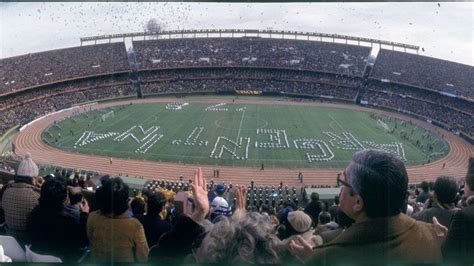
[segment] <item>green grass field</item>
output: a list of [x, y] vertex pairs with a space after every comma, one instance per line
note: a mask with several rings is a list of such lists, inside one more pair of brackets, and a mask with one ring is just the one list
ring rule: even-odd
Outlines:
[[[94, 111], [68, 118], [51, 126], [42, 133], [43, 140], [52, 146], [63, 150], [81, 153], [144, 160], [192, 164], [223, 165], [254, 167], [261, 167], [262, 163], [266, 167], [323, 168], [344, 167], [357, 149], [365, 148], [377, 148], [389, 151], [406, 160], [407, 164], [420, 164], [444, 156], [449, 150], [449, 146], [434, 134], [422, 128], [387, 117], [376, 117], [370, 113], [341, 109], [300, 106], [273, 105], [231, 104], [220, 106], [217, 98], [215, 104], [205, 104], [191, 103], [178, 110], [169, 110], [166, 103], [140, 104], [117, 107]], [[112, 112], [113, 116], [102, 121], [103, 115]], [[405, 132], [408, 137], [402, 140], [400, 132]]]

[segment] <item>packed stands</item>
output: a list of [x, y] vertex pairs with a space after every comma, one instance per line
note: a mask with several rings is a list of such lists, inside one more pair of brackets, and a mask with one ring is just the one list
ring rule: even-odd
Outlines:
[[95, 45], [76, 47], [31, 54], [8, 58], [0, 59], [0, 95], [27, 88], [49, 83], [89, 76], [107, 74], [115, 72], [120, 72], [129, 71], [129, 67], [124, 42], [120, 43], [100, 44]]
[[0, 99], [2, 106], [0, 114], [0, 136], [10, 128], [16, 125], [23, 125], [37, 118], [45, 115], [49, 113], [68, 108], [76, 104], [90, 102], [94, 102], [101, 99], [113, 98], [129, 96], [133, 96], [135, 92], [129, 82], [107, 82], [101, 80], [95, 83], [90, 81], [82, 83], [65, 85], [64, 84], [54, 85], [49, 88], [38, 90], [27, 91], [21, 94], [16, 94], [13, 96], [5, 97]]
[[[204, 38], [163, 39], [155, 40], [133, 41], [133, 47], [138, 61], [141, 86], [145, 94], [157, 94], [197, 92], [216, 93], [252, 90], [273, 94], [309, 96], [353, 101], [356, 97], [371, 48], [347, 44], [315, 41], [256, 37], [218, 38]], [[69, 48], [25, 55], [0, 60], [0, 122], [0, 134], [16, 124], [24, 124], [44, 114], [84, 102], [106, 98], [133, 95], [134, 93], [127, 75], [130, 69], [124, 42]], [[361, 99], [373, 106], [386, 107], [440, 122], [450, 129], [460, 130], [472, 136], [472, 117], [474, 113], [472, 89], [474, 84], [471, 66], [400, 52], [381, 49], [367, 84], [368, 89]], [[20, 107], [27, 104], [29, 109]]]
[[401, 52], [381, 49], [377, 57], [377, 60], [371, 75], [372, 79], [384, 80], [395, 83], [399, 83], [411, 86], [423, 88], [454, 95], [474, 99], [474, 67], [443, 60]]
[[446, 96], [434, 91], [422, 89], [415, 87], [406, 86], [398, 84], [386, 83], [374, 81], [372, 80], [369, 84], [369, 89], [381, 91], [389, 93], [398, 94], [407, 97], [409, 97], [448, 107], [454, 110], [458, 110], [464, 112], [474, 115], [474, 100], [462, 99], [462, 98]]
[[164, 68], [210, 66], [229, 67], [245, 66], [260, 67], [285, 68], [342, 74], [349, 76], [361, 76], [371, 48], [360, 46], [309, 41], [253, 38], [247, 37], [238, 39], [232, 38], [207, 38], [134, 41], [133, 45], [141, 70], [148, 69]]
[[454, 110], [443, 105], [431, 103], [427, 101], [392, 93], [374, 90], [369, 90], [364, 96], [363, 99], [371, 105], [388, 108], [401, 112], [416, 115], [431, 121], [437, 121], [443, 123], [452, 129], [461, 130], [474, 136], [474, 115]]

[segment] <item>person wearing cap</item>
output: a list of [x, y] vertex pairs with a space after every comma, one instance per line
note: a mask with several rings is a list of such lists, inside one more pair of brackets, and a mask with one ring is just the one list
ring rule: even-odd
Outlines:
[[27, 240], [27, 220], [32, 211], [38, 204], [38, 200], [40, 196], [40, 192], [39, 188], [35, 186], [33, 181], [39, 174], [38, 168], [32, 159], [30, 154], [28, 153], [20, 163], [16, 172], [14, 183], [5, 190], [2, 199], [2, 207], [4, 211], [5, 217], [6, 230], [7, 234], [15, 237], [20, 244], [26, 244]]
[[289, 249], [289, 245], [291, 241], [295, 239], [299, 236], [303, 238], [313, 248], [322, 244], [322, 241], [314, 235], [315, 231], [312, 226], [312, 220], [310, 216], [304, 212], [298, 210], [296, 211], [292, 211], [288, 213], [287, 219], [286, 230], [291, 232], [289, 237], [281, 241], [281, 243], [277, 247], [278, 252], [284, 252]]
[[211, 205], [211, 213], [210, 218], [211, 222], [214, 222], [216, 218], [223, 215], [224, 216], [230, 216], [232, 213], [232, 209], [229, 205], [226, 199], [224, 199], [221, 194], [221, 196], [217, 196], [212, 200]]
[[209, 200], [211, 203], [214, 199], [214, 198], [218, 196], [221, 197], [225, 198], [224, 194], [225, 194], [226, 189], [224, 184], [220, 183], [216, 185], [215, 184], [214, 190], [211, 190], [209, 194]]
[[424, 222], [417, 221], [403, 213], [406, 203], [406, 192], [408, 188], [408, 174], [402, 161], [392, 154], [378, 150], [363, 150], [354, 154], [352, 160], [343, 172], [343, 176], [337, 179], [338, 184], [342, 186], [340, 193], [340, 209], [356, 222], [333, 240], [318, 247], [314, 248], [306, 241], [300, 237], [290, 243], [290, 249], [294, 255], [302, 261], [317, 265], [328, 265], [354, 263], [355, 262], [362, 265], [370, 264], [374, 265], [404, 263], [441, 263], [442, 256], [437, 234], [432, 226]]

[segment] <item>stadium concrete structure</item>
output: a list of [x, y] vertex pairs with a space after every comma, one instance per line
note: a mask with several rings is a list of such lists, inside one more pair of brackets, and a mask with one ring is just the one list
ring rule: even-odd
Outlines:
[[[206, 94], [210, 96], [218, 94], [244, 94], [253, 93], [302, 98], [317, 99], [318, 103], [307, 101], [291, 101], [284, 104], [315, 105], [379, 112], [411, 121], [440, 134], [450, 145], [450, 152], [445, 158], [424, 165], [407, 167], [412, 182], [434, 179], [439, 173], [459, 177], [465, 174], [468, 158], [473, 155], [474, 115], [474, 67], [417, 55], [418, 46], [347, 36], [313, 33], [248, 30], [198, 30], [112, 35], [81, 38], [81, 46], [14, 57], [0, 60], [0, 122], [0, 136], [19, 124], [23, 127], [15, 139], [16, 153], [20, 155], [30, 152], [38, 163], [115, 174], [126, 173], [130, 176], [174, 179], [182, 175], [190, 177], [195, 166], [172, 163], [160, 163], [114, 158], [112, 165], [109, 158], [65, 152], [53, 148], [41, 141], [41, 131], [58, 120], [78, 112], [115, 105], [147, 102], [176, 101], [176, 98], [136, 98], [140, 96]], [[282, 181], [289, 185], [299, 185], [297, 169], [257, 169], [234, 167], [219, 167], [223, 181], [235, 184], [246, 183], [253, 179], [262, 184], [276, 184]], [[304, 169], [305, 184], [334, 185], [338, 169]], [[205, 175], [212, 176], [213, 166], [203, 166]], [[246, 100], [254, 104], [274, 104], [268, 101]], [[133, 48], [127, 50], [124, 39], [131, 39]], [[89, 104], [82, 107], [67, 109], [82, 104]], [[380, 48], [375, 54], [374, 47]]]

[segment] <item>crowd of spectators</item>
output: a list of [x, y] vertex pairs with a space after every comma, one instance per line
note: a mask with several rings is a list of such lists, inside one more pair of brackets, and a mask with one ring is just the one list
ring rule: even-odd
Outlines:
[[134, 41], [133, 45], [141, 70], [146, 69], [206, 66], [233, 67], [238, 66], [256, 67], [258, 66], [278, 68], [291, 68], [295, 69], [325, 72], [361, 77], [371, 48], [352, 45], [299, 40], [270, 39], [252, 38], [207, 38]]
[[10, 128], [16, 125], [23, 125], [37, 118], [45, 115], [49, 113], [68, 108], [76, 104], [95, 101], [100, 99], [113, 98], [124, 96], [132, 96], [137, 94], [129, 83], [119, 85], [113, 84], [100, 84], [90, 87], [76, 88], [75, 84], [67, 88], [55, 88], [38, 93], [34, 90], [14, 97], [10, 97], [3, 102], [11, 108], [0, 111], [0, 136]]
[[121, 43], [100, 44], [62, 49], [24, 55], [2, 59], [0, 59], [0, 95], [22, 89], [43, 84], [87, 76], [105, 74], [109, 73], [129, 71], [130, 68], [127, 59], [125, 45], [122, 41]]
[[371, 74], [371, 78], [380, 80], [384, 79], [393, 82], [400, 83], [417, 87], [425, 88], [437, 91], [450, 93], [459, 96], [463, 96], [474, 100], [474, 67], [457, 63], [418, 55], [390, 50], [381, 49], [378, 55], [373, 69]]
[[401, 112], [414, 114], [428, 120], [441, 122], [445, 124], [450, 128], [454, 130], [460, 130], [474, 136], [474, 118], [472, 115], [462, 112], [457, 111], [448, 107], [422, 100], [382, 91], [368, 90], [361, 100], [367, 101], [369, 105], [389, 108]]
[[[254, 37], [238, 38], [205, 38], [133, 41], [140, 70], [154, 70], [139, 72], [144, 93], [226, 92], [249, 90], [272, 93], [308, 95], [354, 100], [371, 48], [344, 44], [284, 39], [265, 39]], [[124, 43], [111, 43], [69, 48], [25, 55], [0, 60], [0, 96], [0, 131], [0, 135], [12, 126], [26, 123], [41, 115], [85, 101], [133, 94], [130, 86], [125, 85], [114, 88], [83, 77], [93, 75], [105, 75], [101, 78], [107, 83], [113, 72], [128, 72], [129, 66]], [[382, 49], [379, 53], [368, 84], [369, 88], [363, 99], [373, 104], [411, 113], [440, 122], [473, 135], [473, 101], [443, 95], [438, 92], [446, 92], [473, 98], [470, 90], [473, 86], [473, 67], [427, 57]], [[22, 92], [14, 91], [52, 82], [61, 82], [55, 85], [47, 85]], [[64, 81], [70, 78], [81, 78], [73, 81]], [[27, 109], [20, 107], [28, 105]], [[126, 77], [122, 75], [124, 83]]]
[[410, 87], [396, 84], [390, 84], [378, 82], [371, 81], [368, 85], [368, 89], [371, 90], [386, 92], [401, 95], [436, 104], [445, 106], [455, 110], [459, 110], [469, 114], [474, 115], [474, 100], [472, 101], [460, 98], [443, 96], [437, 92], [430, 91], [414, 87]]
[[273, 80], [300, 81], [327, 84], [351, 87], [357, 87], [360, 83], [360, 78], [354, 77], [349, 77], [338, 75], [308, 71], [304, 71], [284, 69], [275, 69], [262, 67], [258, 68], [238, 67], [234, 68], [206, 67], [194, 67], [192, 68], [164, 69], [163, 70], [147, 71], [140, 73], [140, 78], [142, 81], [167, 80], [194, 79], [250, 79]]
[[[176, 181], [150, 180], [140, 192], [132, 191], [120, 177], [103, 176], [95, 181], [81, 179], [78, 172], [58, 171], [40, 178], [37, 166], [28, 154], [19, 165], [14, 179], [0, 189], [0, 214], [7, 235], [13, 236], [20, 244], [29, 244], [34, 252], [56, 256], [64, 262], [107, 263], [257, 263], [270, 264], [293, 263], [321, 263], [325, 264], [344, 263], [426, 263], [455, 262], [472, 263], [474, 216], [474, 158], [470, 159], [468, 172], [461, 186], [453, 177], [439, 176], [431, 187], [423, 182], [421, 189], [409, 189], [409, 179], [404, 164], [394, 156], [381, 151], [365, 150], [354, 154], [352, 161], [337, 178], [337, 183], [342, 189], [333, 202], [321, 201], [317, 193], [311, 193], [311, 200], [305, 207], [283, 197], [283, 203], [255, 205], [250, 198], [275, 193], [294, 195], [296, 190], [287, 188], [281, 184], [272, 191], [270, 187], [263, 188], [252, 182], [246, 186], [233, 186], [206, 180], [200, 168], [196, 169], [193, 179]], [[92, 192], [85, 187], [95, 187]]]
[[215, 93], [226, 92], [233, 92], [243, 90], [261, 91], [267, 93], [289, 94], [315, 96], [324, 96], [347, 100], [353, 100], [357, 93], [357, 89], [348, 87], [339, 87], [326, 84], [292, 81], [261, 80], [243, 79], [193, 79], [189, 80], [170, 80], [159, 82], [142, 83], [142, 89], [144, 94], [170, 93], [201, 92], [211, 92]]

